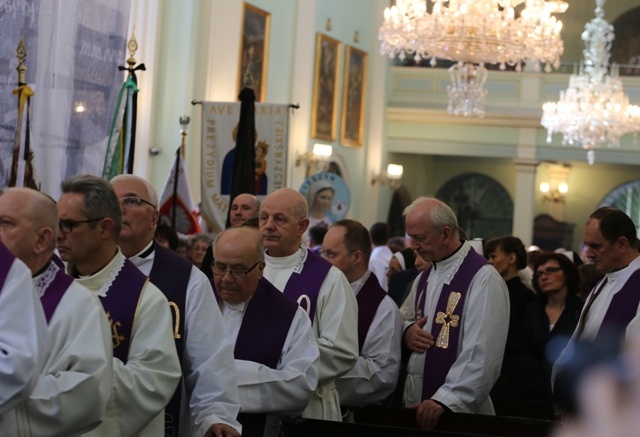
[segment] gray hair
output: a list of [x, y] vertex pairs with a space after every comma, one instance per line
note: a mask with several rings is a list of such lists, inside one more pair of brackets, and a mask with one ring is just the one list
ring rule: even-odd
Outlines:
[[121, 205], [111, 185], [104, 179], [91, 175], [86, 174], [84, 175], [77, 175], [67, 179], [62, 182], [61, 187], [63, 193], [74, 193], [84, 195], [85, 199], [82, 211], [89, 219], [103, 217], [112, 219], [114, 223], [114, 239], [116, 242], [122, 227], [122, 218]]
[[157, 192], [153, 186], [145, 179], [135, 175], [127, 174], [123, 174], [114, 177], [110, 181], [111, 183], [119, 181], [127, 182], [128, 181], [137, 181], [142, 183], [145, 185], [148, 192], [149, 202], [154, 205], [156, 210], [159, 209]]
[[439, 230], [448, 227], [451, 229], [454, 236], [458, 236], [460, 231], [456, 215], [452, 209], [447, 204], [436, 198], [431, 196], [421, 196], [415, 200], [408, 206], [404, 209], [403, 216], [405, 217], [418, 208], [427, 204], [430, 204], [429, 211], [429, 218], [432, 226]]

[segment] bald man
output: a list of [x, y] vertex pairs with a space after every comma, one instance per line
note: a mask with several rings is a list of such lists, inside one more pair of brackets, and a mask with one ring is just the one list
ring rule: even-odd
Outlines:
[[238, 379], [241, 409], [239, 419], [243, 427], [243, 436], [279, 436], [280, 416], [298, 415], [304, 410], [317, 386], [319, 352], [309, 319], [305, 311], [281, 293], [262, 276], [265, 264], [262, 242], [258, 230], [249, 227], [227, 229], [220, 234], [215, 243], [215, 262], [212, 269], [216, 292], [220, 299], [220, 306], [227, 327], [228, 335], [233, 344]]
[[159, 213], [157, 208], [158, 198], [155, 189], [145, 180], [135, 175], [121, 175], [111, 179], [111, 184], [122, 206], [123, 227], [117, 239], [123, 254], [145, 274], [163, 293], [168, 300], [173, 315], [174, 339], [182, 367], [182, 380], [165, 411], [166, 417], [165, 428], [167, 432], [178, 429], [178, 436], [202, 435], [208, 432], [215, 436], [218, 431], [230, 436], [239, 435], [240, 425], [236, 419], [239, 406], [232, 346], [225, 338], [225, 327], [209, 281], [201, 271], [187, 260], [154, 242], [154, 235]]
[[101, 421], [111, 389], [112, 373], [111, 330], [99, 300], [65, 273], [61, 263], [54, 253], [58, 229], [58, 215], [55, 202], [47, 196], [35, 190], [24, 188], [8, 188], [0, 196], [0, 220], [11, 225], [0, 227], [0, 237], [10, 250], [29, 267], [33, 278], [33, 284], [42, 304], [48, 324], [47, 347], [44, 366], [32, 393], [28, 400], [0, 418], [0, 429], [8, 435], [74, 435], [95, 428]]
[[302, 243], [302, 237], [309, 224], [307, 203], [304, 197], [295, 190], [284, 188], [269, 194], [261, 205], [259, 216], [259, 226], [265, 249], [265, 278], [290, 298], [301, 305], [307, 312], [312, 321], [312, 325], [320, 351], [319, 385], [309, 405], [303, 413], [303, 417], [326, 420], [341, 421], [339, 396], [335, 386], [335, 380], [349, 371], [355, 365], [358, 355], [358, 311], [355, 296], [345, 276], [340, 270], [307, 249]]
[[256, 196], [246, 193], [242, 193], [234, 198], [231, 205], [230, 210], [231, 227], [238, 228], [247, 220], [254, 217], [257, 217], [260, 209], [260, 202]]

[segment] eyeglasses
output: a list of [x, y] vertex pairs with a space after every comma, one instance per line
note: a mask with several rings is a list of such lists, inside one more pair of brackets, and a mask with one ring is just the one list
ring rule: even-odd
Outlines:
[[547, 267], [547, 268], [543, 270], [539, 270], [534, 273], [533, 276], [534, 279], [537, 279], [545, 275], [549, 275], [553, 273], [555, 273], [562, 270], [562, 268], [560, 267]]
[[79, 225], [85, 223], [89, 223], [96, 222], [102, 220], [107, 217], [101, 217], [97, 218], [79, 221], [67, 220], [59, 220], [58, 226], [60, 231], [64, 233], [71, 233]]
[[262, 261], [260, 260], [248, 269], [228, 268], [224, 268], [218, 265], [213, 264], [211, 268], [214, 275], [220, 276], [224, 276], [228, 271], [232, 277], [238, 279], [246, 277], [253, 269], [259, 265]]
[[128, 197], [123, 197], [121, 200], [122, 204], [127, 208], [133, 208], [140, 207], [143, 203], [152, 206], [155, 210], [156, 206], [149, 202], [145, 200], [135, 196], [130, 196]]
[[339, 253], [328, 250], [324, 250], [320, 249], [321, 250], [318, 250], [317, 254], [326, 259], [330, 260], [335, 258], [343, 254], [349, 254], [357, 251], [357, 249]]

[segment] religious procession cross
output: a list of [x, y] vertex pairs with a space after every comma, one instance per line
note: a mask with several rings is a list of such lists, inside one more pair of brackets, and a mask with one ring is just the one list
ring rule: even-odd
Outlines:
[[461, 293], [457, 292], [451, 292], [449, 296], [446, 311], [446, 313], [439, 311], [435, 319], [436, 324], [442, 325], [440, 332], [437, 338], [435, 346], [440, 348], [447, 349], [449, 344], [450, 327], [458, 327], [459, 323], [459, 315], [455, 315], [453, 314], [458, 303], [461, 297]]

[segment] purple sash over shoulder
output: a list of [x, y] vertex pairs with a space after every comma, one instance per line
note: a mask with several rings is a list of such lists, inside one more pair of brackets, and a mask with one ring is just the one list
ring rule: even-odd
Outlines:
[[57, 307], [65, 293], [73, 281], [73, 278], [65, 273], [64, 268], [60, 266], [61, 262], [54, 253], [51, 263], [55, 263], [59, 268], [53, 280], [46, 289], [41, 297], [41, 301], [47, 322], [48, 325]]
[[[275, 369], [280, 359], [289, 330], [298, 306], [283, 294], [265, 278], [261, 278], [256, 291], [246, 308], [242, 323], [238, 333], [234, 354], [235, 359], [257, 362], [269, 367]], [[238, 420], [243, 426], [243, 435], [250, 436], [263, 436], [266, 419], [266, 414], [255, 414], [239, 413]]]
[[372, 272], [369, 277], [360, 290], [356, 297], [358, 305], [358, 333], [359, 353], [361, 353], [368, 332], [380, 304], [387, 294], [381, 287], [377, 278]]
[[[174, 341], [181, 365], [184, 349], [184, 330], [186, 315], [186, 294], [193, 264], [173, 251], [153, 242], [154, 260], [149, 276], [152, 283], [158, 287], [168, 300], [173, 322]], [[176, 436], [181, 428], [180, 417], [183, 382], [181, 381], [178, 385], [171, 399], [165, 408], [165, 436]]]
[[1, 292], [9, 272], [14, 261], [15, 257], [1, 241], [0, 244], [0, 292]]
[[111, 285], [106, 296], [100, 298], [110, 323], [112, 331], [113, 352], [113, 356], [119, 359], [126, 364], [128, 357], [134, 321], [143, 289], [148, 279], [131, 261], [125, 260], [124, 264], [118, 275]]
[[[477, 253], [471, 248], [459, 268], [450, 284], [445, 284], [440, 293], [434, 316], [433, 331], [440, 325], [441, 333], [437, 337], [436, 344], [426, 352], [425, 365], [423, 375], [422, 400], [430, 399], [443, 384], [450, 369], [457, 358], [461, 319], [464, 306], [464, 302], [470, 283], [480, 268], [488, 263], [486, 259]], [[424, 308], [425, 296], [431, 267], [422, 273], [419, 280], [417, 290], [421, 291], [421, 297], [418, 308]], [[436, 333], [432, 332], [435, 338]]]
[[312, 323], [314, 319], [319, 292], [326, 276], [332, 266], [332, 264], [307, 249], [307, 255], [305, 263], [301, 272], [292, 274], [289, 279], [282, 293], [299, 304], [308, 314]]
[[613, 297], [606, 312], [600, 327], [596, 338], [600, 339], [604, 337], [614, 336], [622, 340], [625, 336], [625, 332], [628, 325], [632, 320], [636, 316], [640, 302], [640, 270], [636, 270], [629, 278], [624, 285]]

